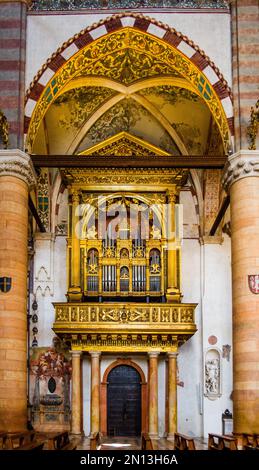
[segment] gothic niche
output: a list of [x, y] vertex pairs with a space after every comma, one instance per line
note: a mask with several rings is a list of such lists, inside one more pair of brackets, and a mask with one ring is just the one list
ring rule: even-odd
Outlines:
[[50, 431], [54, 426], [56, 430], [60, 430], [69, 429], [70, 417], [70, 391], [71, 369], [71, 362], [67, 352], [59, 349], [60, 348], [33, 348], [30, 360], [30, 401], [32, 405], [32, 419], [34, 428], [38, 431]]
[[219, 350], [215, 348], [211, 349], [208, 349], [205, 355], [205, 364], [204, 377], [205, 391], [204, 395], [208, 397], [209, 399], [213, 400], [219, 398], [221, 395], [221, 359]]

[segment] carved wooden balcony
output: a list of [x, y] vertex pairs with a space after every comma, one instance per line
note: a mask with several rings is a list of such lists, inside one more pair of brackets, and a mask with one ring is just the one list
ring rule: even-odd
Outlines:
[[54, 303], [55, 311], [55, 322], [53, 326], [55, 333], [66, 341], [70, 342], [72, 349], [85, 351], [96, 350], [111, 352], [119, 351], [136, 352], [146, 352], [152, 350], [163, 352], [176, 351], [180, 345], [190, 338], [197, 330], [195, 323], [194, 313], [197, 304], [137, 303]]

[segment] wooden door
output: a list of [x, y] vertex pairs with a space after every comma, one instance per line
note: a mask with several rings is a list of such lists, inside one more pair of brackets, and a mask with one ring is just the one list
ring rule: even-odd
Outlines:
[[120, 365], [111, 370], [108, 376], [107, 410], [107, 430], [109, 436], [139, 436], [141, 433], [141, 379], [139, 374], [135, 368], [127, 365]]

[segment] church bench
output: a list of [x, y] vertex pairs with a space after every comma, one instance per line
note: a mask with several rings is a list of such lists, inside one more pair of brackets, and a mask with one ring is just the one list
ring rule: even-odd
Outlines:
[[25, 450], [29, 451], [36, 450], [43, 450], [43, 449], [45, 442], [43, 441], [32, 441], [32, 442], [24, 444], [12, 450], [19, 451]]
[[47, 439], [47, 445], [45, 446], [46, 450], [76, 450], [78, 442], [78, 440], [76, 439], [72, 439], [70, 440], [69, 436], [68, 431], [64, 431], [64, 432], [53, 433], [49, 433], [45, 434], [45, 442]]
[[70, 442], [69, 440], [69, 436], [67, 431], [62, 431], [64, 432], [59, 432], [39, 433], [37, 435], [38, 437], [45, 440], [45, 449], [48, 450], [59, 450]]
[[100, 434], [101, 433], [97, 432], [93, 434], [90, 439], [90, 450], [98, 450], [98, 448], [100, 445], [101, 440], [100, 438]]
[[246, 450], [259, 450], [259, 435], [255, 434], [250, 434], [244, 433], [242, 436], [243, 449]]
[[141, 446], [142, 450], [153, 450], [153, 446], [152, 441], [150, 437], [147, 433], [143, 433], [141, 437], [142, 438], [142, 442]]
[[77, 449], [78, 441], [77, 439], [71, 439], [69, 442], [59, 449], [59, 450], [63, 450], [72, 451]]
[[174, 436], [174, 446], [175, 450], [196, 450], [194, 440], [193, 438], [179, 433], [175, 433]]
[[234, 437], [215, 434], [209, 433], [208, 446], [208, 450], [230, 450], [230, 451], [234, 450], [238, 450], [237, 443], [237, 439]]
[[3, 438], [3, 448], [6, 449], [10, 450], [15, 449], [25, 444], [28, 444], [34, 441], [36, 435], [35, 431], [26, 431], [22, 432], [7, 432]]

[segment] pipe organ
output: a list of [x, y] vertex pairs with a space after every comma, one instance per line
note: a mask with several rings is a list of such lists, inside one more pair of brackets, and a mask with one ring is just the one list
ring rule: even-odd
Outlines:
[[175, 192], [152, 193], [148, 192], [138, 193], [117, 192], [107, 193], [90, 192], [72, 187], [70, 191], [69, 208], [69, 228], [67, 249], [68, 255], [68, 301], [85, 301], [89, 300], [101, 302], [110, 300], [147, 301], [165, 302], [171, 294], [174, 301], [180, 301], [180, 245], [175, 236], [175, 203], [177, 199]]
[[182, 303], [180, 275], [181, 271], [181, 222], [179, 200], [180, 189], [185, 183], [188, 176], [188, 170], [165, 168], [121, 168], [118, 164], [118, 168], [69, 168], [61, 170], [62, 177], [69, 190], [69, 216], [67, 246], [67, 265], [68, 281], [67, 302], [54, 304], [56, 315], [53, 330], [67, 342], [73, 351], [142, 352], [177, 352], [179, 345], [183, 344], [196, 330], [194, 319], [195, 304]]

